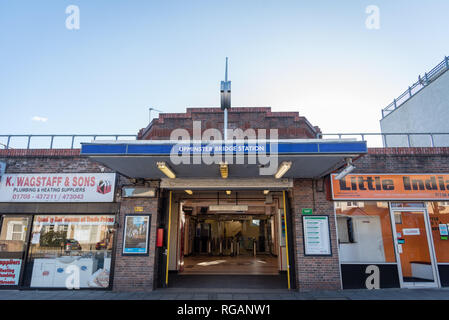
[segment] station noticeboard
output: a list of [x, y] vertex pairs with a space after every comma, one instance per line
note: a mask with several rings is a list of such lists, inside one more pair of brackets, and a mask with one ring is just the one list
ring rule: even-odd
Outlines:
[[340, 180], [335, 180], [336, 174], [332, 174], [331, 184], [332, 188], [332, 198], [335, 200], [449, 200], [449, 174], [351, 174], [346, 176]]
[[328, 216], [308, 215], [304, 215], [302, 218], [303, 225], [304, 247], [304, 256], [312, 256], [316, 255], [323, 256], [328, 256], [332, 255], [331, 248], [329, 223]]

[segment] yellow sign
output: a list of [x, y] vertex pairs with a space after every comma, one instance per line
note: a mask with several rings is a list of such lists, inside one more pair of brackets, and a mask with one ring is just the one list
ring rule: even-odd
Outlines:
[[134, 212], [143, 212], [143, 207], [139, 206], [135, 206], [137, 207], [134, 207]]

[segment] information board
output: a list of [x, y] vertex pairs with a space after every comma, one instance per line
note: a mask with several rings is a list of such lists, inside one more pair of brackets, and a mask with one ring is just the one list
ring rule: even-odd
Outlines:
[[328, 216], [303, 216], [304, 245], [305, 255], [331, 255], [330, 237]]

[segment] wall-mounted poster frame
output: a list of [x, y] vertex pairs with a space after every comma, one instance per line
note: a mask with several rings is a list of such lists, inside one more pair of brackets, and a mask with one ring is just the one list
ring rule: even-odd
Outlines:
[[302, 215], [303, 230], [303, 234], [304, 256], [332, 256], [330, 233], [329, 221], [329, 217], [326, 215]]
[[147, 214], [126, 214], [125, 219], [123, 235], [123, 242], [122, 255], [149, 255], [149, 238], [151, 223], [151, 215]]

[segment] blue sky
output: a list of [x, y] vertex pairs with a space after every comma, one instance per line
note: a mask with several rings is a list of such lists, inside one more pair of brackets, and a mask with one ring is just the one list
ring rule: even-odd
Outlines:
[[[1, 134], [76, 133], [110, 133], [133, 134], [148, 124], [148, 106], [168, 112], [184, 112], [186, 107], [219, 106], [219, 82], [224, 78], [224, 57], [229, 56], [233, 106], [261, 107], [270, 106], [276, 111], [297, 111], [324, 132], [379, 132], [380, 111], [417, 79], [418, 75], [430, 70], [449, 53], [449, 18], [449, 0], [312, 1], [216, 0], [150, 1], [53, 0], [45, 1], [0, 0], [0, 88]], [[376, 4], [380, 10], [380, 30], [370, 30], [365, 27], [365, 8]], [[67, 6], [74, 4], [80, 8], [80, 30], [68, 30], [65, 25]], [[48, 121], [32, 121], [37, 116]]]

